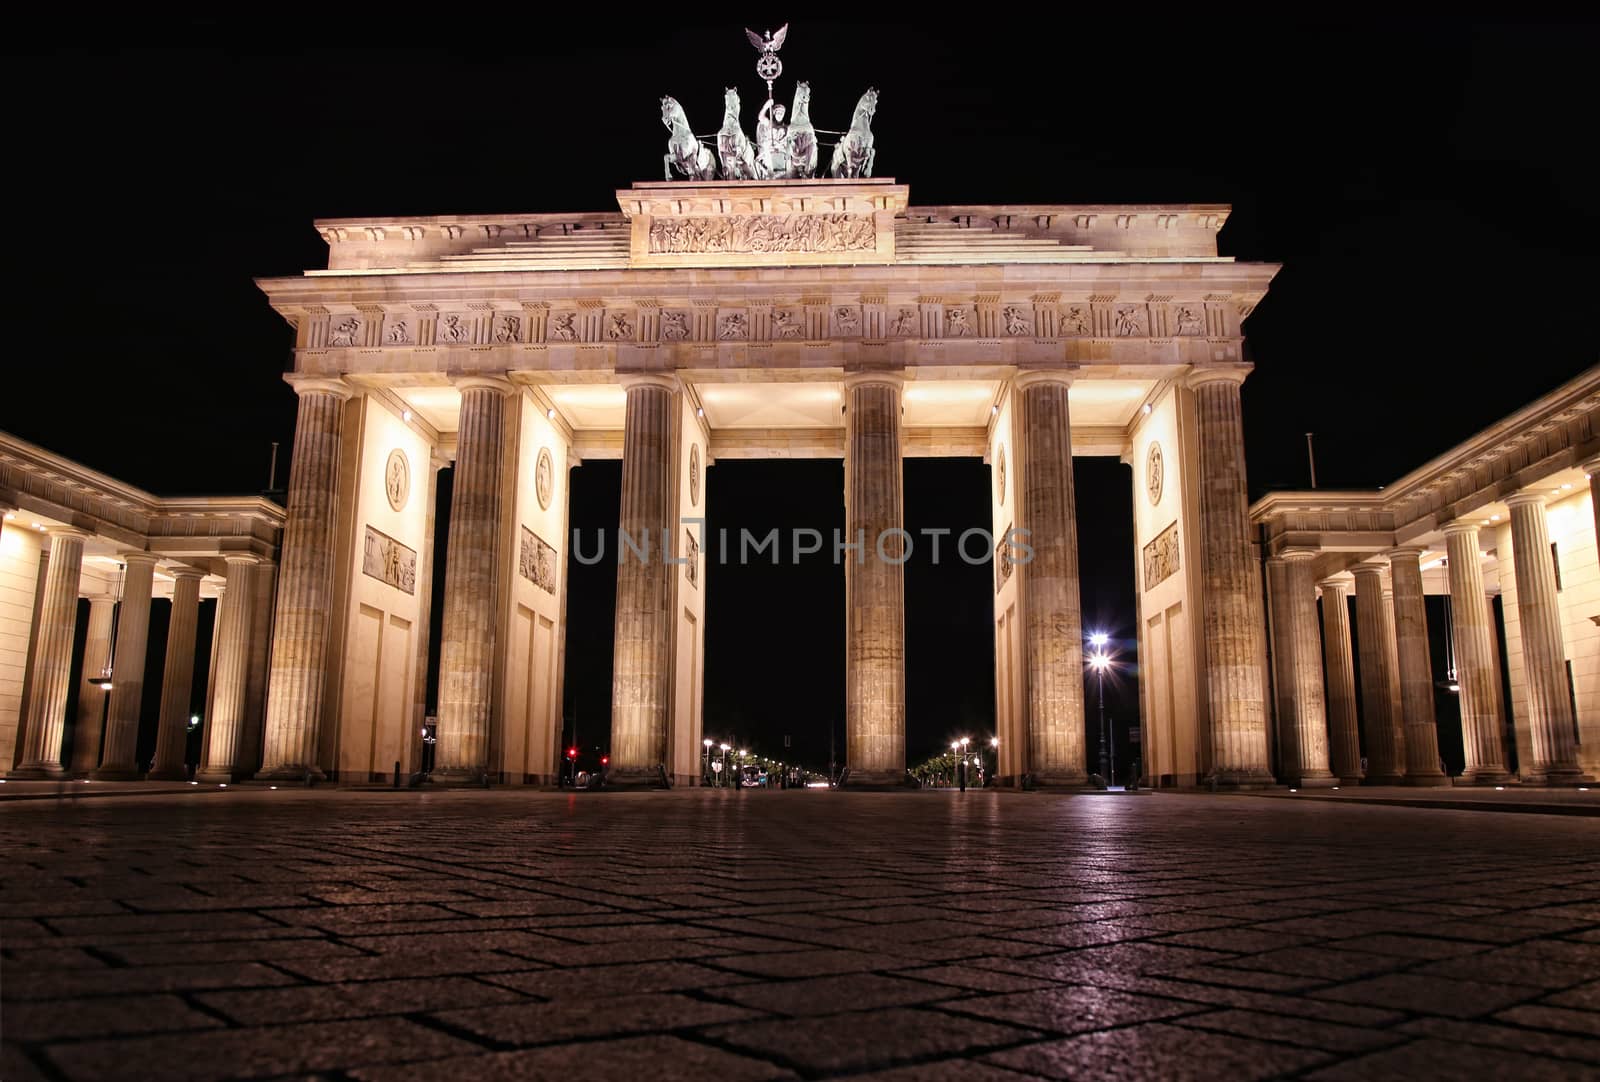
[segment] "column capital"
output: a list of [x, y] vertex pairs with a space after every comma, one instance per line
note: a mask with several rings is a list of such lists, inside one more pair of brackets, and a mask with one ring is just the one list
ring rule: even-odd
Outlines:
[[82, 528], [70, 525], [63, 524], [46, 526], [44, 532], [52, 538], [76, 538], [84, 541], [91, 536], [91, 532]]
[[1076, 378], [1078, 366], [1072, 366], [1067, 368], [1055, 369], [1020, 369], [1013, 380], [1013, 387], [1018, 390], [1041, 384], [1057, 384], [1070, 387]]
[[1191, 389], [1210, 382], [1225, 381], [1241, 385], [1253, 369], [1253, 364], [1226, 364], [1193, 367], [1183, 378], [1183, 385]]
[[287, 373], [283, 378], [296, 391], [297, 395], [304, 397], [309, 394], [327, 394], [344, 401], [352, 397], [356, 390], [340, 377], [315, 376], [297, 373]]
[[1545, 506], [1546, 498], [1544, 493], [1530, 490], [1526, 490], [1504, 497], [1503, 501], [1511, 508], [1529, 505]]
[[1347, 592], [1352, 586], [1352, 582], [1346, 576], [1344, 572], [1319, 580], [1316, 584], [1322, 591], [1334, 591]]
[[504, 395], [512, 394], [517, 388], [504, 376], [488, 373], [473, 373], [450, 375], [451, 384], [459, 391], [478, 389], [494, 390]]
[[1309, 560], [1320, 554], [1320, 550], [1315, 547], [1287, 547], [1278, 554], [1284, 561], [1292, 561]]
[[1600, 472], [1600, 455], [1594, 455], [1580, 460], [1579, 465], [1589, 476]]
[[117, 558], [125, 564], [141, 562], [147, 563], [153, 567], [159, 563], [160, 557], [156, 554], [144, 551], [131, 551], [118, 554]]
[[1392, 563], [1397, 560], [1405, 560], [1409, 559], [1420, 560], [1426, 549], [1420, 546], [1399, 546], [1388, 550], [1383, 554]]
[[888, 385], [899, 389], [904, 386], [905, 378], [903, 370], [860, 370], [846, 373], [844, 379], [844, 389], [848, 391], [858, 386], [871, 385]]
[[188, 578], [199, 580], [203, 579], [207, 573], [203, 570], [184, 565], [169, 567], [167, 571], [175, 581]]
[[1388, 564], [1386, 560], [1374, 557], [1364, 561], [1354, 566], [1351, 570], [1354, 576], [1372, 575], [1381, 576], [1388, 570]]
[[631, 390], [636, 387], [655, 387], [672, 392], [682, 391], [681, 381], [675, 374], [666, 372], [617, 372], [619, 382], [625, 391]]
[[1481, 531], [1481, 524], [1476, 520], [1456, 519], [1446, 523], [1442, 527], [1442, 532], [1448, 537], [1452, 535], [1471, 535], [1475, 536]]
[[225, 562], [230, 565], [240, 565], [253, 566], [261, 563], [261, 557], [252, 553], [241, 553], [235, 552], [222, 554]]

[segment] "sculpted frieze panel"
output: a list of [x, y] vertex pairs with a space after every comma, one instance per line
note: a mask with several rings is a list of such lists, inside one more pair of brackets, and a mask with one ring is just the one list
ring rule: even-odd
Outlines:
[[1180, 556], [1177, 523], [1175, 522], [1143, 547], [1143, 557], [1145, 592], [1149, 591], [1180, 569]]
[[728, 340], [740, 340], [749, 338], [749, 326], [746, 314], [741, 311], [722, 313], [718, 321], [717, 337], [721, 339]]
[[752, 253], [825, 253], [876, 250], [876, 230], [871, 216], [851, 214], [793, 214], [785, 215], [740, 215], [709, 217], [660, 217], [650, 220], [649, 251], [653, 254]]
[[1019, 306], [1008, 306], [1003, 309], [1002, 314], [1006, 334], [1012, 336], [1032, 334], [1032, 321], [1028, 317], [1028, 310]]
[[890, 335], [899, 337], [912, 336], [918, 333], [920, 323], [918, 309], [909, 307], [900, 307], [890, 322], [889, 331]]
[[1204, 310], [1202, 306], [1197, 305], [1178, 305], [1173, 314], [1173, 320], [1176, 336], [1196, 336], [1205, 334], [1205, 325]]
[[974, 321], [973, 310], [968, 306], [953, 306], [945, 309], [944, 316], [944, 332], [946, 337], [969, 337], [974, 335]]
[[549, 340], [568, 342], [578, 340], [580, 336], [577, 324], [577, 313], [570, 311], [552, 313], [548, 334]]
[[835, 306], [832, 312], [832, 321], [835, 335], [839, 337], [856, 337], [860, 335], [861, 321], [861, 309], [857, 306], [851, 305]]
[[1146, 313], [1143, 305], [1118, 305], [1114, 313], [1114, 328], [1117, 336], [1126, 337], [1143, 337], [1146, 333]]
[[366, 529], [363, 565], [363, 573], [409, 595], [415, 595], [416, 555], [415, 551], [369, 525]]
[[498, 343], [514, 343], [522, 341], [523, 335], [523, 320], [519, 314], [503, 313], [496, 320], [494, 326], [494, 340]]
[[389, 345], [411, 345], [414, 341], [412, 329], [409, 321], [404, 318], [395, 318], [388, 325], [384, 335], [384, 342]]
[[536, 586], [553, 596], [556, 590], [556, 550], [525, 526], [522, 526], [519, 559], [519, 573]]
[[772, 333], [774, 338], [783, 339], [799, 339], [805, 337], [805, 324], [804, 313], [796, 309], [781, 308], [773, 310], [772, 319]]
[[330, 327], [328, 343], [329, 347], [352, 347], [358, 345], [363, 323], [359, 317], [351, 315], [335, 318]]
[[687, 340], [690, 336], [689, 313], [676, 310], [663, 310], [661, 317], [661, 339], [668, 341], [678, 341]]
[[444, 314], [439, 317], [435, 337], [437, 342], [448, 344], [470, 344], [472, 339], [471, 325], [467, 318], [456, 314]]
[[606, 335], [609, 340], [622, 341], [632, 340], [635, 335], [634, 326], [629, 312], [624, 311], [608, 311], [606, 322]]
[[1057, 318], [1057, 334], [1062, 337], [1078, 337], [1090, 334], [1091, 326], [1090, 311], [1088, 305], [1064, 305], [1059, 311]]

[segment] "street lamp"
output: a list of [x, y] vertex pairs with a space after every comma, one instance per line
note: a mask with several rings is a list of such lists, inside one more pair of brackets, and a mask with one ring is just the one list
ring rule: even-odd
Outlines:
[[1099, 763], [1101, 776], [1109, 786], [1111, 780], [1109, 775], [1110, 767], [1107, 760], [1109, 741], [1104, 706], [1104, 674], [1111, 664], [1111, 658], [1102, 650], [1107, 637], [1102, 633], [1091, 636], [1091, 644], [1102, 647], [1089, 657], [1089, 662], [1097, 677], [1100, 730], [1100, 742]]
[[[723, 767], [719, 774], [723, 775], [727, 775], [727, 767], [728, 753], [731, 749], [730, 745], [724, 743], [719, 746], [722, 753], [721, 760]], [[724, 784], [726, 784], [726, 778], [718, 778]]]
[[703, 784], [709, 783], [712, 772], [710, 768], [710, 759], [711, 749], [714, 742], [708, 738], [702, 741], [704, 749], [704, 768], [702, 774]]
[[965, 792], [966, 784], [968, 761], [967, 750], [970, 742], [970, 738], [964, 737], [959, 740], [961, 750], [960, 775], [960, 791]]

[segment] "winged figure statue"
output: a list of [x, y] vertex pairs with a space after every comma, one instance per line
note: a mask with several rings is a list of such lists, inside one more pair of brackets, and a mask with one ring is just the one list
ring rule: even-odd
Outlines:
[[779, 51], [784, 43], [789, 25], [785, 24], [780, 30], [775, 33], [767, 31], [765, 38], [747, 28], [746, 32], [751, 44], [761, 53], [775, 53]]

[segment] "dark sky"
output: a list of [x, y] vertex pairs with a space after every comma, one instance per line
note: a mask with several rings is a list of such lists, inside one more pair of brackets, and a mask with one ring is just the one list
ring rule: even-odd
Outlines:
[[[1306, 483], [1304, 432], [1314, 431], [1323, 487], [1382, 485], [1592, 364], [1597, 217], [1593, 178], [1594, 26], [1386, 20], [1257, 23], [1127, 16], [1105, 21], [1064, 9], [1002, 19], [795, 23], [783, 52], [785, 101], [796, 78], [810, 79], [818, 125], [838, 128], [867, 84], [880, 87], [877, 172], [911, 184], [913, 203], [1222, 201], [1235, 208], [1220, 238], [1223, 253], [1285, 266], [1246, 329], [1256, 371], [1243, 390], [1252, 493]], [[656, 98], [671, 92], [702, 131], [715, 126], [725, 84], [758, 95], [743, 13], [720, 22], [620, 25], [611, 14], [540, 11], [510, 22], [431, 18], [416, 25], [322, 13], [314, 20], [14, 24], [0, 72], [9, 114], [11, 350], [0, 427], [159, 493], [250, 492], [265, 486], [270, 441], [292, 442], [294, 398], [281, 381], [289, 336], [250, 279], [294, 273], [326, 259], [313, 217], [610, 208], [614, 188], [658, 177], [664, 141]], [[842, 586], [791, 578], [721, 584], [712, 570], [706, 710], [759, 740], [842, 708]], [[986, 575], [931, 580], [959, 597], [948, 613], [911, 601], [912, 759], [957, 727], [988, 725], [992, 687]], [[1079, 465], [1086, 610], [1131, 635], [1132, 559], [1125, 552], [1127, 472], [1113, 462]], [[836, 463], [719, 464], [710, 475], [712, 515], [837, 515]], [[983, 518], [976, 463], [913, 463], [906, 468], [907, 518]], [[614, 521], [615, 465], [579, 469], [574, 504], [593, 505], [594, 525]], [[750, 625], [797, 644], [794, 666], [779, 673], [747, 662]], [[568, 710], [604, 712], [605, 673], [579, 660], [569, 678]], [[807, 688], [770, 708], [772, 686]]]

